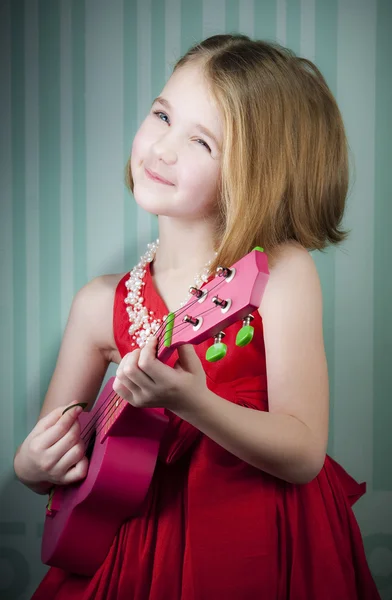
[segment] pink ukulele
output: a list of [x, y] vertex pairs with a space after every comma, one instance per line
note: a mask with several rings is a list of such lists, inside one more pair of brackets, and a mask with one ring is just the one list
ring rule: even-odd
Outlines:
[[[86, 443], [86, 454], [89, 458], [89, 468], [86, 478], [80, 482], [66, 486], [56, 486], [52, 489], [46, 511], [41, 554], [42, 562], [82, 575], [93, 575], [102, 563], [121, 524], [139, 511], [145, 498], [153, 476], [160, 443], [168, 421], [163, 408], [146, 409], [134, 407], [117, 395], [112, 388], [114, 378], [110, 378], [91, 410], [79, 416], [82, 437]], [[200, 289], [190, 288], [193, 296], [184, 307], [174, 313], [170, 313], [157, 334], [159, 341], [157, 357], [165, 363], [177, 346], [190, 343], [198, 345], [212, 335], [216, 342], [207, 350], [206, 359], [212, 362], [219, 360], [226, 354], [226, 345], [222, 343], [223, 329], [238, 320], [243, 320], [243, 326], [237, 335], [236, 344], [243, 347], [253, 338], [253, 328], [250, 324], [252, 312], [259, 307], [269, 276], [267, 258], [262, 249], [258, 247], [229, 268], [219, 267], [217, 276]]]

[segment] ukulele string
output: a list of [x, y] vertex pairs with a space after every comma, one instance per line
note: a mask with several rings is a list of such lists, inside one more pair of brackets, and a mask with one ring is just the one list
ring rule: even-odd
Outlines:
[[[127, 402], [116, 393], [111, 402], [107, 411], [104, 417], [107, 417], [100, 425], [95, 431], [97, 437], [105, 427], [108, 422], [109, 422], [110, 418], [114, 416], [118, 409], [120, 403]], [[90, 442], [91, 436], [87, 444], [87, 447]], [[93, 430], [92, 434], [93, 436], [94, 431]]]
[[[116, 403], [117, 399], [116, 396], [120, 398], [113, 389], [108, 395], [105, 400], [103, 405], [96, 414], [86, 425], [80, 434], [82, 438], [85, 442], [85, 438], [96, 429], [96, 426], [102, 418], [104, 418], [111, 409]], [[109, 401], [109, 399], [112, 394], [114, 395]]]

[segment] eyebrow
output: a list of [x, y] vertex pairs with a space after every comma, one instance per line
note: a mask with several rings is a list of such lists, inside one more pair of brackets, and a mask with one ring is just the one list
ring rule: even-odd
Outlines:
[[[217, 139], [211, 131], [201, 124], [195, 124], [196, 129], [197, 128], [203, 133], [214, 141], [217, 147], [221, 150], [221, 146]], [[160, 96], [156, 97], [158, 98], [155, 98], [152, 104], [153, 105], [157, 102], [158, 102], [165, 106], [167, 109], [172, 110], [172, 107], [169, 101], [164, 98]]]

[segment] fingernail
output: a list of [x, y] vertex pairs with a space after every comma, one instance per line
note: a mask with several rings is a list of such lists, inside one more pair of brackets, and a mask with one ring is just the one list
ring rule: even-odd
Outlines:
[[83, 410], [87, 407], [88, 403], [86, 402], [82, 402], [80, 403], [73, 404], [70, 406], [65, 408], [61, 415], [63, 415], [69, 410], [75, 407], [76, 406], [80, 406], [82, 409]]

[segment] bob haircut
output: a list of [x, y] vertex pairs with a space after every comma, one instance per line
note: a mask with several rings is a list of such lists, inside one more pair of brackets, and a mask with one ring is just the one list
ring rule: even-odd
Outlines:
[[[296, 56], [294, 52], [275, 43], [252, 39], [242, 34], [223, 34], [210, 37], [195, 45], [175, 64], [173, 72], [195, 63], [201, 66], [209, 89], [222, 115], [224, 132], [220, 189], [218, 201], [215, 246], [217, 255], [210, 267], [213, 273], [218, 265], [229, 266], [256, 247], [261, 245], [272, 260], [279, 247], [286, 242], [296, 242], [309, 250], [322, 250], [330, 244], [338, 244], [346, 238], [347, 232], [339, 228], [343, 217], [349, 181], [348, 146], [343, 120], [336, 101], [319, 69], [311, 61]], [[126, 185], [133, 192], [133, 182], [129, 159], [126, 168]]]

